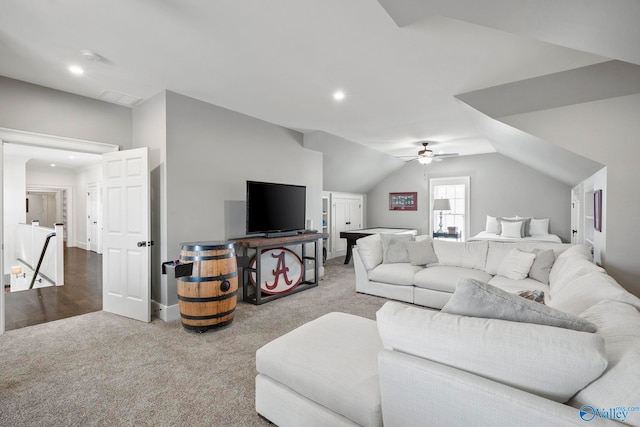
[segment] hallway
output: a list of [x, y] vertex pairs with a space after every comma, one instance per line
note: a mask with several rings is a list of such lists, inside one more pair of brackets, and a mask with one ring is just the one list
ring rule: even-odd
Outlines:
[[68, 248], [65, 246], [65, 260], [64, 264], [65, 284], [59, 287], [49, 287], [5, 294], [6, 320], [6, 330], [11, 330], [96, 311], [102, 310], [102, 255], [75, 247]]

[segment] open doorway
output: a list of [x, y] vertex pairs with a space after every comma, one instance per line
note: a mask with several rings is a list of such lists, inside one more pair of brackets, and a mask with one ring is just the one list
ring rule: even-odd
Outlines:
[[[26, 194], [27, 206], [27, 224], [37, 220], [41, 227], [52, 228], [57, 223], [63, 224], [64, 256], [64, 274], [65, 280], [63, 286], [34, 287], [35, 289], [6, 293], [6, 331], [102, 310], [102, 255], [96, 252], [97, 247], [89, 247], [91, 238], [87, 232], [87, 247], [78, 247], [77, 243], [69, 245], [69, 236], [77, 233], [68, 233], [68, 229], [74, 226], [74, 217], [83, 215], [73, 211], [73, 187], [60, 188], [28, 185]], [[96, 213], [100, 208], [97, 197], [88, 212], [88, 222], [92, 223], [95, 216], [94, 233], [97, 234], [98, 222]], [[29, 167], [27, 167], [27, 181], [29, 181]], [[88, 188], [96, 188], [95, 183]], [[81, 194], [85, 192], [75, 191]]]
[[[102, 174], [100, 154], [90, 154], [64, 150], [57, 150], [12, 142], [3, 144], [4, 189], [3, 193], [4, 265], [5, 284], [9, 283], [7, 271], [12, 266], [8, 250], [12, 245], [11, 223], [29, 223], [36, 219], [44, 228], [59, 222], [63, 224], [65, 281], [63, 286], [53, 286], [9, 293], [4, 289], [4, 307], [5, 331], [102, 310], [102, 256], [96, 251], [89, 250], [87, 210], [89, 182], [95, 187]], [[16, 202], [21, 187], [22, 192], [20, 208], [25, 211], [18, 211]], [[92, 218], [101, 207], [95, 203], [92, 207]], [[92, 230], [97, 236], [99, 223]]]

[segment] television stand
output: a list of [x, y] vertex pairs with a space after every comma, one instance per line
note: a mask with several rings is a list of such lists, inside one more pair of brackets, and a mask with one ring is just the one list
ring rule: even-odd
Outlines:
[[[309, 233], [269, 238], [265, 237], [249, 237], [233, 239], [238, 252], [238, 266], [242, 266], [243, 301], [258, 305], [318, 286], [318, 242], [328, 237], [328, 233]], [[263, 292], [260, 285], [263, 281], [262, 263], [260, 254], [265, 250], [296, 245], [301, 245], [302, 279], [299, 284], [287, 292], [276, 294], [270, 294]], [[306, 261], [312, 261], [314, 265], [313, 279], [306, 279]], [[305, 244], [313, 244], [313, 252], [307, 256]], [[250, 266], [250, 251], [255, 258], [255, 266]], [[255, 274], [255, 286], [251, 280], [251, 273]]]

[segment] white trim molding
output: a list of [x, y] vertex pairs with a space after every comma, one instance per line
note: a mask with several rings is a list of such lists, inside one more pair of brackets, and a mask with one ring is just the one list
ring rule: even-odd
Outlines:
[[119, 151], [119, 146], [115, 145], [98, 142], [37, 133], [0, 127], [0, 141], [35, 146], [97, 154], [103, 154], [109, 152]]

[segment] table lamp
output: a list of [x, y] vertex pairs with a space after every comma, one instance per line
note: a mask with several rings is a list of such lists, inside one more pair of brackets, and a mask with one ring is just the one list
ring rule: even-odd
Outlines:
[[433, 210], [436, 211], [440, 211], [439, 218], [440, 219], [439, 224], [439, 228], [437, 233], [444, 233], [443, 226], [443, 211], [447, 211], [451, 210], [450, 203], [450, 199], [434, 199]]

